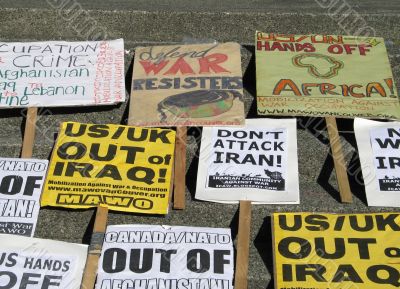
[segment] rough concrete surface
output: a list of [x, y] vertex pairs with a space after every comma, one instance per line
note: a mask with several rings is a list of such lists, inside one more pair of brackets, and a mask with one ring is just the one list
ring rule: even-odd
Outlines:
[[[255, 71], [253, 39], [255, 30], [291, 33], [311, 33], [350, 34], [364, 27], [372, 27], [377, 36], [385, 36], [396, 84], [400, 84], [400, 1], [348, 1], [350, 14], [356, 12], [365, 23], [358, 28], [354, 25], [345, 26], [337, 21], [342, 18], [318, 4], [334, 1], [272, 1], [198, 1], [168, 0], [135, 1], [121, 0], [112, 2], [87, 0], [75, 1], [42, 1], [2, 0], [0, 4], [0, 41], [27, 41], [61, 39], [66, 40], [82, 40], [94, 35], [90, 29], [85, 29], [76, 24], [84, 20], [109, 38], [125, 38], [126, 60], [126, 76], [127, 96], [130, 88], [133, 53], [135, 46], [158, 43], [177, 43], [188, 37], [199, 39], [214, 39], [218, 41], [236, 41], [242, 44], [242, 59], [246, 105], [249, 118], [256, 118], [255, 100]], [[249, 288], [254, 289], [274, 288], [270, 278], [273, 273], [270, 222], [271, 212], [294, 211], [343, 212], [365, 212], [396, 211], [390, 208], [367, 208], [351, 120], [338, 120], [354, 196], [353, 204], [341, 204], [338, 199], [337, 186], [324, 123], [321, 119], [298, 118], [298, 146], [301, 205], [254, 205], [252, 211], [251, 241], [249, 273]], [[224, 205], [194, 200], [195, 186], [198, 160], [197, 156], [201, 129], [193, 128], [189, 130], [187, 161], [187, 208], [182, 211], [171, 210], [170, 214], [164, 217], [127, 214], [113, 212], [109, 214], [108, 224], [159, 224], [222, 227], [230, 227], [235, 237], [237, 232], [238, 205]], [[59, 124], [64, 121], [76, 121], [92, 123], [125, 123], [128, 105], [124, 104], [108, 107], [94, 107], [43, 109], [39, 118], [33, 157], [49, 158]], [[52, 208], [43, 208], [40, 213], [36, 237], [83, 243], [89, 243], [94, 217], [94, 210], [67, 210]], [[19, 157], [24, 121], [22, 109], [0, 110], [0, 157]], [[79, 3], [77, 11], [65, 10], [60, 3]]]

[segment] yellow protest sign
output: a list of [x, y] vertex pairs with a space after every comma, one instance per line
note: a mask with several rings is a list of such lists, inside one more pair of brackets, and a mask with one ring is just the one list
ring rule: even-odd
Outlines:
[[377, 37], [372, 38], [335, 35], [299, 35], [256, 32], [255, 38], [256, 54], [257, 100], [258, 114], [263, 115], [332, 116], [351, 118], [358, 117], [394, 119], [400, 119], [400, 105], [385, 45], [384, 39]]
[[292, 288], [299, 289], [383, 289], [398, 288], [400, 284], [400, 213], [352, 214], [293, 213], [273, 213], [273, 220], [275, 275], [275, 288], [284, 289]]
[[175, 139], [175, 131], [168, 129], [146, 128], [118, 125], [87, 124], [71, 122], [62, 123], [61, 129], [52, 156], [41, 202], [41, 206], [58, 206], [70, 208], [86, 208], [103, 205], [112, 210], [153, 214], [166, 214], [168, 210]]

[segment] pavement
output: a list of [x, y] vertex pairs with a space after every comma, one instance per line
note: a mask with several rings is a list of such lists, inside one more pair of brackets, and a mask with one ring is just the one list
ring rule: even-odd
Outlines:
[[[400, 85], [400, 2], [396, 0], [386, 1], [371, 1], [288, 0], [242, 1], [228, 0], [224, 1], [144, 0], [138, 1], [50, 0], [44, 1], [0, 0], [0, 41], [82, 40], [105, 36], [109, 38], [124, 38], [126, 53], [126, 76], [127, 96], [130, 89], [133, 52], [137, 45], [181, 42], [188, 39], [227, 41], [236, 41], [242, 44], [242, 65], [244, 73], [244, 82], [246, 109], [249, 118], [257, 117], [255, 103], [255, 71], [253, 39], [255, 30], [271, 32], [295, 33], [351, 34], [355, 31], [373, 31], [375, 35], [385, 37], [396, 83]], [[329, 149], [329, 143], [323, 119], [298, 118], [298, 152], [301, 205], [252, 205], [251, 241], [249, 271], [249, 289], [273, 288], [273, 271], [270, 218], [272, 212], [297, 212], [301, 211], [346, 213], [367, 212], [398, 211], [390, 208], [368, 208], [366, 201], [351, 120], [339, 120], [338, 123], [354, 196], [353, 204], [341, 204]], [[195, 200], [195, 177], [197, 173], [199, 139], [201, 135], [201, 129], [191, 128], [188, 137], [186, 209], [182, 211], [171, 210], [170, 214], [164, 217], [127, 214], [110, 212], [108, 224], [158, 224], [221, 227], [230, 227], [235, 237], [237, 233], [238, 206], [212, 203]], [[115, 106], [42, 109], [39, 117], [33, 157], [49, 158], [59, 125], [62, 121], [75, 121], [93, 123], [125, 123], [128, 113], [126, 103]], [[53, 208], [45, 208], [40, 211], [36, 237], [83, 243], [89, 243], [95, 210], [68, 210]], [[0, 157], [19, 157], [24, 124], [23, 109], [0, 110]], [[339, 9], [342, 2], [346, 10]]]

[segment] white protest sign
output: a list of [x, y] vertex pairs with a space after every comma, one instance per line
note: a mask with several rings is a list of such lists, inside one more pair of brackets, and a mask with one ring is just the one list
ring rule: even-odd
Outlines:
[[131, 225], [122, 225], [118, 226], [108, 226], [105, 236], [98, 271], [96, 289], [130, 288], [153, 289], [196, 289], [200, 288], [207, 289], [213, 289], [217, 288], [232, 289], [233, 269], [233, 247], [230, 229], [171, 226]]
[[0, 158], [0, 233], [28, 236], [33, 236], [36, 226], [40, 206], [39, 202], [48, 165], [48, 160], [30, 159]]
[[362, 171], [365, 187], [368, 205], [373, 206], [381, 206], [400, 207], [400, 122], [380, 122], [356, 118], [354, 122], [354, 128], [359, 154]]
[[104, 105], [125, 101], [124, 60], [124, 44], [122, 39], [108, 41], [96, 41], [74, 42], [55, 41], [15, 43], [0, 42], [0, 108], [19, 107], [43, 107], [89, 105]]
[[246, 119], [246, 127], [224, 128], [226, 127], [204, 128], [200, 152], [196, 194], [197, 199], [219, 202], [236, 202], [240, 200], [247, 200], [257, 203], [299, 203], [298, 163], [297, 154], [296, 119]]
[[86, 261], [87, 255], [87, 245], [73, 244], [64, 242], [17, 236], [0, 234], [0, 242], [1, 246], [0, 253], [0, 288], [5, 289], [29, 289], [33, 288], [48, 289], [79, 289], [81, 284], [82, 276]]

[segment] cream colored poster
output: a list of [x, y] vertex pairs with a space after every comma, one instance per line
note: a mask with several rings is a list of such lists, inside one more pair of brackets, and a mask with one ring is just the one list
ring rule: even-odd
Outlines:
[[134, 63], [130, 123], [139, 126], [192, 126], [243, 125], [245, 120], [244, 112], [242, 74], [241, 66], [240, 45], [236, 43], [214, 43], [212, 44], [180, 45], [141, 47], [136, 49]]
[[383, 38], [371, 38], [335, 35], [287, 35], [270, 33], [256, 32], [255, 40], [256, 52], [257, 98], [258, 114], [263, 115], [333, 116], [352, 118], [357, 117], [395, 119], [400, 119], [400, 105], [385, 45]]

